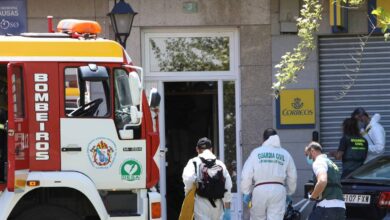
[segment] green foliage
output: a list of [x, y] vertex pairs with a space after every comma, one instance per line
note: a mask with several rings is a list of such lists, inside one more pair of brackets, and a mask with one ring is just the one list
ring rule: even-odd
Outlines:
[[164, 50], [162, 50], [154, 40], [150, 40], [152, 50], [157, 60], [160, 71], [168, 72], [187, 71], [225, 71], [229, 70], [230, 63], [229, 56], [229, 37], [193, 37], [189, 38], [179, 37], [177, 38], [168, 38], [163, 42], [164, 46]]
[[389, 27], [390, 23], [390, 13], [386, 11], [381, 7], [379, 7], [372, 11], [373, 16], [374, 15], [376, 15], [377, 22], [378, 26], [382, 27], [381, 29], [382, 33], [386, 33], [385, 36], [384, 34], [386, 41], [388, 38], [389, 34], [385, 32], [387, 32], [387, 31]]
[[[314, 35], [318, 30], [322, 16], [322, 8], [321, 1], [315, 0], [303, 0], [302, 8], [300, 12], [300, 16], [297, 20], [298, 34], [300, 41], [296, 48], [293, 49], [293, 52], [288, 52], [281, 57], [280, 63], [275, 66], [277, 72], [275, 75], [277, 81], [273, 84], [272, 88], [276, 97], [278, 96], [280, 90], [284, 89], [286, 85], [296, 81], [297, 73], [304, 69], [304, 65], [310, 54], [316, 47], [315, 37]], [[379, 11], [381, 18], [384, 22], [386, 29], [390, 23], [390, 16], [383, 11]], [[343, 3], [348, 3], [349, 6], [358, 6], [364, 3], [366, 0], [342, 0]]]
[[316, 0], [303, 0], [304, 3], [301, 10], [301, 16], [297, 19], [298, 33], [299, 39], [300, 37], [300, 42], [297, 47], [293, 49], [293, 52], [288, 52], [281, 57], [281, 62], [274, 67], [278, 69], [275, 75], [277, 81], [273, 84], [272, 88], [274, 89], [275, 95], [278, 95], [279, 91], [285, 88], [285, 85], [296, 81], [296, 73], [304, 69], [304, 65], [309, 55], [316, 47], [315, 42], [315, 38], [314, 33], [318, 30], [320, 22], [322, 18], [322, 5]]
[[350, 1], [346, 0], [343, 0], [344, 3], [347, 3], [348, 1], [349, 5], [354, 6], [358, 6], [365, 2], [365, 0], [348, 0]]

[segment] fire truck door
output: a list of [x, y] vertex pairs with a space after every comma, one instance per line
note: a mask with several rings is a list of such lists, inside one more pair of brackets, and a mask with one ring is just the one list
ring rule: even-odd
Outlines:
[[8, 123], [7, 127], [8, 131], [8, 136], [7, 140], [8, 144], [8, 150], [7, 154], [8, 158], [7, 183], [7, 187], [9, 191], [19, 190], [23, 190], [24, 184], [27, 177], [28, 161], [28, 152], [27, 137], [28, 126], [26, 118], [25, 91], [24, 79], [25, 75], [23, 64], [13, 63], [9, 63], [7, 67], [8, 99]]
[[[62, 86], [65, 96], [62, 101], [66, 115], [60, 120], [61, 140], [61, 169], [65, 171], [73, 171], [85, 174], [95, 183], [98, 189], [114, 189], [118, 190], [134, 188], [145, 188], [146, 182], [146, 141], [139, 139], [119, 139], [117, 128], [115, 123], [112, 117], [113, 109], [110, 103], [114, 103], [111, 99], [113, 96], [109, 86], [104, 86], [109, 80], [109, 75], [106, 68], [98, 67], [92, 78], [89, 66], [75, 67], [69, 67], [65, 64], [60, 64], [60, 71], [63, 71], [65, 79]], [[94, 108], [94, 105], [99, 107]]]

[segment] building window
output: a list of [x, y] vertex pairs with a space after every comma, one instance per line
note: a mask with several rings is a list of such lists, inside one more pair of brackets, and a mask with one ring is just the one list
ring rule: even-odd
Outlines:
[[223, 108], [224, 128], [224, 149], [225, 163], [232, 179], [233, 184], [231, 192], [237, 193], [237, 163], [236, 150], [237, 152], [236, 143], [236, 108], [235, 110], [236, 105], [235, 96], [236, 98], [235, 89], [235, 81], [224, 81], [223, 84], [223, 104], [224, 110]]
[[144, 37], [142, 42], [145, 53], [143, 54], [145, 71], [145, 76], [149, 81], [153, 78], [162, 79], [161, 76], [170, 81], [173, 77], [176, 80], [189, 80], [189, 78], [218, 79], [222, 78], [227, 79], [235, 79], [238, 74], [238, 55], [239, 51], [238, 44], [238, 33], [237, 29], [228, 28], [220, 29], [216, 28], [210, 29], [164, 29], [148, 30], [143, 33]]
[[169, 37], [149, 38], [151, 53], [151, 72], [177, 72], [200, 71], [229, 71], [230, 67], [229, 52], [229, 37], [220, 37], [216, 36], [214, 37]]

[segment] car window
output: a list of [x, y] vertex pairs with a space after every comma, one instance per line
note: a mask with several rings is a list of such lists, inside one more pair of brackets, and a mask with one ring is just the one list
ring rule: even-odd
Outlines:
[[374, 163], [369, 163], [364, 165], [355, 172], [353, 173], [351, 177], [355, 179], [374, 180], [390, 180], [390, 156], [388, 159], [387, 157], [378, 160]]

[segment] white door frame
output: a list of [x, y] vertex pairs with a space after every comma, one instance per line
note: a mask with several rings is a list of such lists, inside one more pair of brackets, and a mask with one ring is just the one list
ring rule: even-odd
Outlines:
[[160, 109], [159, 116], [159, 130], [160, 144], [159, 148], [160, 156], [160, 167], [159, 165], [160, 177], [159, 183], [160, 185], [160, 189], [162, 208], [162, 220], [167, 220], [167, 214], [166, 193], [166, 153], [167, 153], [165, 133], [165, 98], [164, 83], [163, 81], [159, 81], [157, 86], [159, 86], [157, 88], [161, 96]]
[[[236, 148], [237, 170], [237, 192], [234, 199], [236, 203], [235, 207], [239, 210], [231, 210], [237, 213], [237, 219], [242, 219], [243, 211], [241, 191], [239, 185], [241, 176], [242, 160], [241, 131], [241, 86], [239, 64], [239, 38], [238, 29], [234, 28], [209, 28], [187, 29], [173, 29], [146, 29], [142, 31], [141, 43], [143, 50], [142, 58], [145, 72], [145, 82], [157, 87], [162, 99], [161, 99], [159, 119], [160, 131], [160, 191], [162, 198], [162, 219], [167, 220], [166, 187], [166, 160], [165, 155], [168, 149], [166, 149], [165, 130], [165, 99], [164, 82], [171, 82], [207, 81], [214, 81], [218, 83], [218, 115], [219, 145], [220, 159], [224, 162], [224, 142], [223, 85], [224, 81], [235, 81], [235, 96], [236, 128]], [[150, 63], [150, 46], [147, 42], [154, 37], [184, 37], [223, 36], [228, 36], [230, 39], [229, 43], [230, 55], [230, 71], [202, 72], [151, 72]]]
[[[158, 90], [162, 98], [161, 98], [159, 118], [160, 134], [160, 191], [162, 198], [162, 213], [163, 219], [167, 219], [166, 188], [166, 153], [169, 149], [166, 148], [165, 131], [165, 96], [164, 85], [165, 81], [158, 81]], [[236, 204], [231, 206], [239, 210], [231, 210], [238, 213], [237, 219], [241, 219], [243, 207], [242, 208], [241, 191], [239, 186], [241, 175], [242, 160], [241, 135], [241, 118], [240, 105], [237, 103], [240, 103], [239, 85], [239, 81], [235, 79], [235, 98], [236, 106], [235, 104], [236, 118], [236, 140], [237, 178], [237, 193], [234, 195], [239, 197], [235, 199]], [[225, 161], [224, 150], [224, 140], [225, 142], [224, 133], [224, 121], [223, 88], [223, 82], [227, 80], [217, 80], [218, 86], [218, 119], [219, 147], [219, 158], [221, 161]]]

